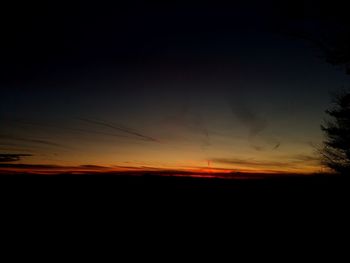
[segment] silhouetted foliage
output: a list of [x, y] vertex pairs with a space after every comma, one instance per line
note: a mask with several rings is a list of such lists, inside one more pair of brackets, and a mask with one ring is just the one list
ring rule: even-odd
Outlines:
[[348, 173], [350, 174], [350, 92], [344, 92], [335, 96], [334, 104], [335, 105], [325, 112], [332, 118], [323, 125], [321, 125], [321, 128], [325, 134], [324, 146], [321, 150], [323, 164], [335, 171], [335, 172], [343, 174]]
[[[306, 40], [323, 53], [323, 57], [327, 63], [345, 69], [346, 74], [350, 74], [350, 17], [345, 2], [330, 2], [325, 3], [317, 1], [298, 1], [294, 1], [283, 2], [283, 6], [278, 10], [282, 11], [286, 23], [281, 23], [279, 30], [286, 33], [291, 36]], [[320, 127], [326, 136], [322, 147], [320, 151], [323, 164], [337, 173], [345, 174], [350, 173], [350, 91], [344, 91], [335, 96], [333, 105], [326, 112], [330, 118]]]
[[276, 26], [280, 32], [301, 39], [305, 39], [313, 46], [322, 52], [326, 62], [345, 69], [347, 74], [350, 74], [350, 17], [349, 15], [346, 1], [324, 2], [326, 3], [310, 0], [292, 0], [281, 2], [281, 6], [277, 9], [281, 16], [281, 21], [285, 20], [285, 23], [280, 23]]

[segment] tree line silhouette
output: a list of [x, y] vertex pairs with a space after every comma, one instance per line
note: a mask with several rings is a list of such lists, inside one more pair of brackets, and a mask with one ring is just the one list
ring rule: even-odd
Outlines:
[[[285, 10], [284, 14], [286, 18], [306, 24], [312, 21], [313, 25], [311, 31], [307, 26], [296, 29], [287, 30], [290, 34], [306, 40], [318, 49], [322, 51], [325, 61], [344, 70], [346, 75], [350, 75], [350, 18], [348, 10], [345, 3], [341, 3], [336, 1], [331, 3], [325, 3], [313, 1], [297, 1], [293, 0], [284, 6]], [[325, 111], [328, 117], [321, 126], [324, 136], [323, 146], [319, 150], [321, 157], [322, 164], [339, 174], [350, 174], [350, 90], [343, 90], [333, 96], [333, 104]]]

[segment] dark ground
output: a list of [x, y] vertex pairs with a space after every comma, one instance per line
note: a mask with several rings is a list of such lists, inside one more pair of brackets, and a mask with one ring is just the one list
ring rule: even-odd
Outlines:
[[[90, 255], [90, 248], [93, 252], [98, 244], [107, 247], [117, 256], [124, 250], [117, 242], [129, 247], [127, 259], [136, 255], [144, 257], [146, 253], [138, 248], [143, 248], [153, 255], [170, 250], [162, 259], [190, 251], [202, 255], [210, 251], [218, 256], [228, 252], [232, 259], [237, 257], [237, 251], [244, 253], [244, 259], [251, 255], [261, 257], [263, 251], [281, 259], [294, 257], [305, 258], [305, 251], [310, 254], [307, 258], [314, 259], [315, 255], [322, 256], [329, 251], [332, 244], [336, 247], [331, 258], [347, 251], [345, 245], [346, 231], [348, 224], [348, 179], [344, 177], [325, 176], [288, 178], [284, 177], [259, 180], [234, 180], [167, 177], [147, 175], [137, 177], [121, 175], [67, 175], [53, 176], [25, 175], [9, 176], [1, 175], [0, 180], [1, 217], [7, 219], [1, 229], [9, 231], [16, 244], [23, 239], [23, 233], [28, 233], [24, 243], [37, 245], [38, 239], [45, 244], [37, 247], [39, 255], [45, 246], [59, 250], [51, 255], [55, 257], [61, 254], [68, 242], [74, 252], [79, 244], [83, 244], [82, 255]], [[53, 245], [52, 240], [58, 241], [58, 246]], [[220, 252], [216, 252], [219, 246]]]
[[178, 233], [177, 228], [188, 229], [195, 229], [203, 234], [207, 233], [208, 227], [213, 231], [233, 231], [230, 233], [245, 232], [245, 228], [251, 232], [264, 231], [264, 238], [273, 229], [286, 238], [294, 233], [308, 233], [313, 236], [319, 235], [323, 236], [326, 232], [342, 234], [348, 224], [349, 180], [346, 176], [319, 175], [310, 177], [279, 177], [255, 180], [238, 180], [177, 177], [168, 177], [153, 175], [134, 176], [120, 175], [63, 175], [51, 176], [29, 175], [0, 175], [0, 203], [2, 219], [6, 218], [10, 225], [14, 223], [19, 227], [29, 229], [34, 225], [48, 224], [50, 229], [60, 229], [68, 226], [81, 229], [88, 236], [91, 227], [110, 231], [112, 227], [124, 231], [146, 230], [153, 236], [152, 226], [157, 226], [158, 231], [164, 227], [164, 233]]
[[120, 197], [133, 199], [157, 197], [162, 198], [170, 197], [175, 198], [191, 197], [200, 198], [244, 198], [254, 200], [269, 198], [276, 199], [280, 198], [297, 199], [303, 198], [319, 200], [329, 200], [337, 198], [341, 199], [348, 196], [349, 192], [349, 179], [345, 176], [330, 175], [298, 176], [275, 176], [263, 179], [247, 179], [243, 180], [231, 179], [199, 178], [171, 176], [166, 176], [147, 174], [140, 175], [116, 174], [94, 174], [74, 175], [70, 174], [52, 175], [28, 175], [23, 174], [11, 175], [6, 175], [2, 174], [0, 177], [0, 191], [8, 197], [17, 195], [20, 196], [24, 194], [28, 197], [37, 195], [49, 197], [60, 198], [79, 196], [89, 198], [105, 198], [112, 199]]

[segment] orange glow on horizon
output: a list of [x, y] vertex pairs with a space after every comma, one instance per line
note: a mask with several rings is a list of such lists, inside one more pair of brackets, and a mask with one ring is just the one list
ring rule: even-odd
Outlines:
[[88, 174], [96, 175], [117, 174], [122, 174], [137, 175], [150, 174], [168, 176], [194, 177], [217, 178], [244, 178], [244, 175], [259, 175], [263, 176], [284, 175], [295, 174], [306, 175], [316, 173], [312, 170], [305, 170], [304, 172], [282, 171], [277, 171], [266, 169], [232, 169], [212, 167], [211, 168], [210, 161], [208, 161], [208, 167], [178, 168], [179, 169], [173, 168], [168, 169], [153, 167], [116, 167], [92, 166], [94, 165], [88, 166], [39, 166], [41, 165], [25, 168], [27, 167], [18, 168], [14, 167], [0, 168], [0, 174], [29, 174], [48, 175], [71, 174], [81, 175]]

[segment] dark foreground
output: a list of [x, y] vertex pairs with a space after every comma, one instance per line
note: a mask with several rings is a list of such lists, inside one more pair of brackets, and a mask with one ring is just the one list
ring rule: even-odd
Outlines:
[[217, 197], [259, 199], [267, 197], [281, 198], [286, 197], [291, 199], [296, 198], [327, 199], [342, 198], [347, 196], [349, 192], [349, 180], [347, 176], [324, 175], [304, 176], [279, 176], [277, 175], [262, 179], [247, 179], [243, 180], [215, 178], [199, 178], [155, 175], [149, 174], [138, 175], [118, 174], [102, 174], [98, 175], [94, 174], [74, 175], [70, 174], [52, 175], [24, 175], [19, 174], [15, 175], [8, 175], [0, 174], [0, 191], [7, 196], [20, 196], [24, 195], [28, 197], [39, 195], [43, 197], [54, 197], [61, 198], [77, 196], [104, 198], [113, 198], [122, 197], [126, 198], [171, 197], [180, 198], [185, 196], [206, 197]]
[[0, 202], [3, 215], [16, 215], [14, 219], [23, 222], [34, 216], [40, 215], [40, 220], [62, 220], [69, 222], [75, 218], [84, 221], [97, 217], [100, 221], [131, 220], [136, 225], [145, 220], [149, 219], [164, 223], [179, 217], [186, 223], [190, 215], [196, 214], [196, 222], [216, 222], [214, 226], [219, 226], [217, 221], [226, 220], [226, 224], [238, 219], [247, 220], [255, 225], [264, 222], [271, 224], [284, 224], [285, 220], [292, 222], [289, 227], [296, 223], [312, 225], [316, 222], [324, 222], [325, 226], [333, 228], [343, 222], [347, 222], [348, 215], [349, 185], [349, 179], [345, 176], [320, 175], [309, 177], [275, 177], [264, 179], [249, 179], [245, 180], [179, 177], [168, 177], [148, 174], [135, 176], [125, 175], [61, 175], [51, 176], [29, 175], [0, 175]]

